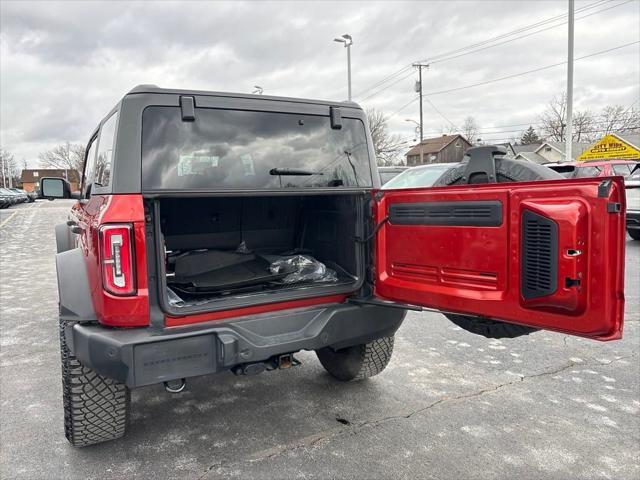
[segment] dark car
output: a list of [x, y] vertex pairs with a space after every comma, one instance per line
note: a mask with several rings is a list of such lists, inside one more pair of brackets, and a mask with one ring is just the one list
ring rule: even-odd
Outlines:
[[25, 203], [30, 201], [29, 195], [23, 190], [15, 188], [10, 188], [9, 190], [15, 194], [19, 203]]
[[0, 188], [0, 208], [7, 208], [14, 205], [20, 203], [20, 199], [18, 195], [9, 188]]
[[[92, 132], [87, 146], [81, 191], [75, 194], [63, 178], [41, 178], [43, 198], [76, 198], [67, 222], [55, 227], [65, 434], [75, 447], [120, 438], [128, 426], [131, 388], [163, 383], [170, 393], [183, 390], [187, 378], [226, 371], [245, 376], [298, 365], [295, 352], [312, 349], [327, 372], [340, 381], [360, 380], [380, 373], [390, 361], [396, 332], [409, 309], [437, 309], [468, 331], [492, 338], [514, 337], [545, 329], [600, 340], [621, 339], [623, 322], [624, 188], [620, 178], [563, 179], [550, 169], [504, 158], [504, 151], [490, 145], [467, 150], [468, 160], [446, 171], [432, 187], [382, 190], [365, 112], [355, 103], [167, 89], [141, 85], [124, 96]], [[431, 328], [425, 319], [422, 332], [429, 336]]]

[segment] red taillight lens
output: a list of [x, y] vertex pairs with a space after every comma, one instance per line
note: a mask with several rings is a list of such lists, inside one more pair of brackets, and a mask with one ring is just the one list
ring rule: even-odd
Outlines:
[[100, 236], [102, 271], [103, 288], [112, 294], [124, 296], [129, 295], [134, 295], [136, 291], [135, 281], [134, 258], [132, 235], [133, 230], [132, 225], [124, 224], [107, 224], [100, 227]]

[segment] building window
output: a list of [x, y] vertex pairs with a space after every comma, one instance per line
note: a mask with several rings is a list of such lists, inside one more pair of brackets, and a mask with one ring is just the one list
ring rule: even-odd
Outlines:
[[39, 172], [35, 171], [34, 170], [33, 175], [34, 177], [38, 177], [39, 176]]

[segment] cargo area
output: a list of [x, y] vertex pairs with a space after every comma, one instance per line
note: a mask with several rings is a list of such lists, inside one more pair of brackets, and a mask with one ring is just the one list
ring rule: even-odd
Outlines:
[[261, 302], [256, 296], [264, 296], [264, 302], [287, 300], [287, 296], [301, 298], [356, 290], [362, 275], [363, 246], [355, 239], [362, 236], [364, 207], [367, 203], [364, 194], [216, 197], [163, 198], [156, 201], [160, 219], [156, 224], [160, 231], [163, 259], [159, 268], [163, 269], [165, 300], [170, 309], [182, 310], [186, 307], [202, 307], [203, 311], [225, 308], [231, 303], [250, 300], [253, 305]]

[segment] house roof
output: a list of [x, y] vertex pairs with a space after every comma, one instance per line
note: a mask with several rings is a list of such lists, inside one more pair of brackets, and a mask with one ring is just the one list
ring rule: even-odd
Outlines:
[[[544, 146], [549, 146], [557, 151], [562, 154], [565, 154], [566, 144], [565, 142], [551, 141], [546, 141], [539, 146], [535, 151], [536, 153], [540, 151]], [[572, 142], [572, 155], [573, 159], [574, 159], [587, 149], [591, 144], [586, 142]]]
[[[439, 152], [456, 140], [459, 139], [465, 143], [467, 148], [471, 146], [471, 145], [462, 135], [457, 134], [453, 135], [443, 135], [439, 137], [430, 138], [422, 140], [422, 150], [423, 154], [434, 154]], [[406, 156], [420, 155], [420, 144], [417, 144], [410, 149], [406, 154]]]
[[532, 144], [522, 145], [516, 145], [518, 144], [513, 145], [514, 152], [517, 154], [521, 152], [534, 152], [543, 144], [541, 143], [530, 143]]
[[76, 170], [72, 169], [23, 169], [21, 175], [21, 179], [22, 183], [34, 183], [39, 181], [43, 177], [56, 177], [65, 178], [70, 182], [79, 182], [80, 176]]
[[528, 161], [539, 164], [547, 163], [549, 161], [537, 153], [529, 151], [524, 151], [518, 153], [515, 157], [515, 159], [520, 159]]

